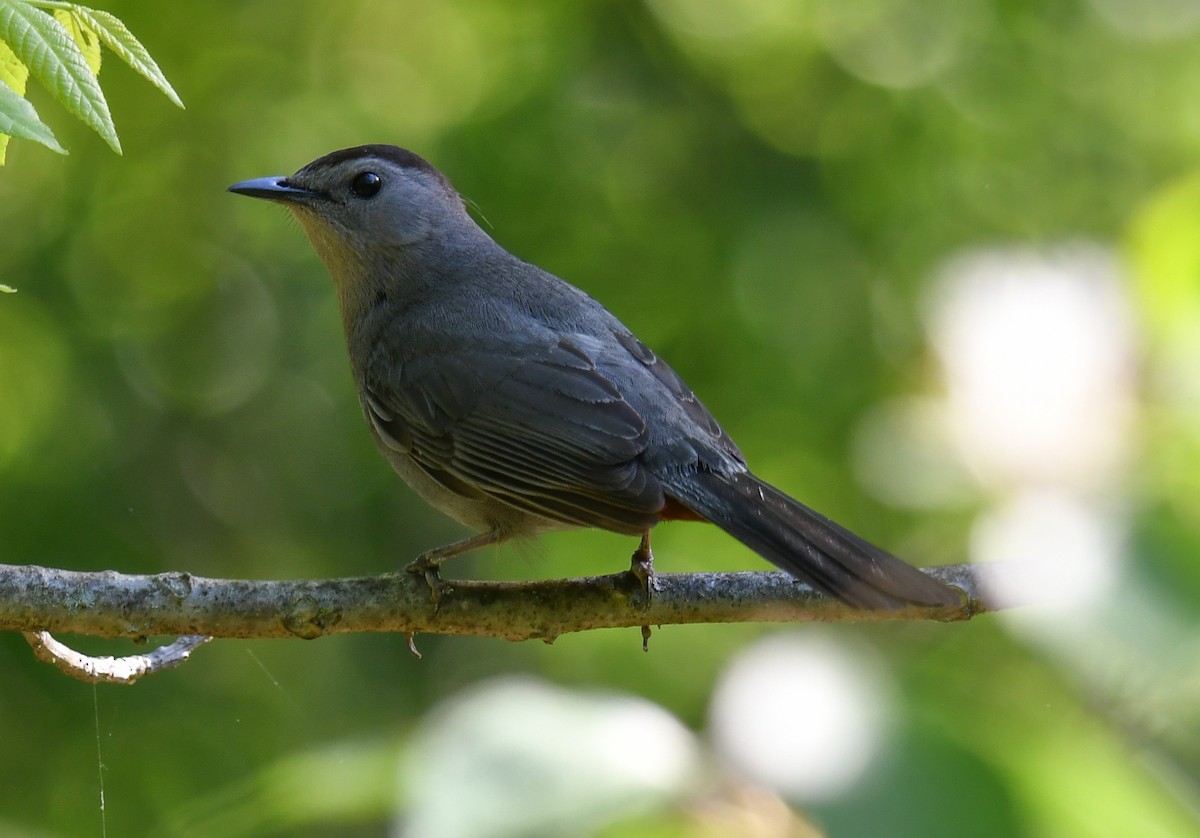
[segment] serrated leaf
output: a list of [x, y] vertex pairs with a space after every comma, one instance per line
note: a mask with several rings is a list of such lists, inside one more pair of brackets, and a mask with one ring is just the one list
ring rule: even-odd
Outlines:
[[[0, 40], [0, 82], [6, 84], [20, 96], [24, 96], [28, 74], [28, 68], [21, 62], [4, 42]], [[0, 134], [0, 167], [5, 164], [7, 147], [10, 138], [8, 134]]]
[[34, 140], [59, 153], [66, 154], [65, 150], [58, 143], [49, 127], [42, 122], [32, 104], [18, 94], [5, 83], [0, 82], [0, 134], [5, 135], [4, 142], [0, 147], [0, 165], [2, 165], [9, 135]]
[[22, 3], [0, 2], [0, 40], [6, 41], [18, 59], [28, 67], [31, 75], [50, 91], [53, 96], [71, 112], [99, 134], [119, 155], [121, 148], [106, 100], [81, 51], [63, 27], [51, 15]]
[[185, 107], [177, 94], [147, 50], [130, 31], [121, 20], [106, 11], [75, 6], [73, 10], [83, 23], [95, 31], [101, 42], [137, 72], [149, 81], [180, 108]]
[[101, 70], [102, 58], [100, 41], [95, 31], [73, 11], [62, 9], [55, 9], [52, 16], [60, 23], [80, 49], [92, 73], [97, 76]]
[[26, 83], [29, 73], [28, 68], [19, 60], [6, 43], [0, 40], [0, 81], [6, 84], [19, 95], [24, 96], [26, 89]]

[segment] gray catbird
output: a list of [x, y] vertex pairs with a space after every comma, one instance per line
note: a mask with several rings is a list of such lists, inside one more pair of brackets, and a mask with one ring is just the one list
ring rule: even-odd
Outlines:
[[282, 202], [294, 213], [330, 272], [337, 290], [355, 383], [374, 441], [398, 474], [428, 502], [480, 534], [428, 552], [410, 567], [433, 574], [444, 558], [488, 544], [553, 528], [589, 526], [642, 537], [648, 555], [649, 529], [662, 520], [703, 520], [719, 526], [767, 559], [825, 593], [862, 608], [896, 608], [908, 604], [952, 606], [961, 602], [957, 592], [874, 546], [754, 476], [734, 443], [677, 374], [599, 303], [571, 285], [507, 252], [473, 221], [448, 179], [424, 159], [397, 146], [367, 145], [328, 153], [289, 176], [249, 180], [230, 187], [231, 192]]

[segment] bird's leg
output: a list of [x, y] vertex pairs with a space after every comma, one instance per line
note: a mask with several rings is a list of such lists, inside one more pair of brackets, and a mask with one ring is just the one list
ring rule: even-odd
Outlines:
[[423, 576], [431, 590], [433, 599], [436, 605], [440, 589], [444, 584], [440, 576], [440, 566], [446, 559], [502, 541], [502, 535], [494, 531], [487, 531], [459, 541], [429, 550], [421, 554], [405, 567], [406, 572]]
[[636, 551], [632, 554], [630, 571], [640, 583], [645, 597], [645, 606], [649, 607], [654, 576], [653, 557], [650, 540], [650, 531], [646, 530], [642, 535], [640, 544]]
[[631, 556], [631, 572], [644, 583], [653, 576], [654, 572], [650, 536], [650, 531], [646, 530], [643, 534], [638, 548]]
[[[650, 531], [648, 528], [643, 534], [638, 549], [632, 554], [630, 572], [640, 583], [643, 595], [643, 611], [648, 610], [651, 602], [651, 592], [654, 582], [653, 556], [650, 541]], [[643, 651], [647, 651], [651, 630], [649, 624], [645, 624], [641, 627]]]

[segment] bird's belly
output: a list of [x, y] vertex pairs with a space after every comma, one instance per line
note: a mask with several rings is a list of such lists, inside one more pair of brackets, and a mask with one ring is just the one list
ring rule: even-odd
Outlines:
[[452, 490], [429, 474], [409, 456], [390, 449], [385, 444], [379, 444], [379, 448], [394, 470], [424, 501], [446, 515], [474, 530], [496, 532], [509, 537], [532, 535], [545, 530], [571, 528], [567, 524], [538, 516], [518, 509], [478, 491], [468, 495]]

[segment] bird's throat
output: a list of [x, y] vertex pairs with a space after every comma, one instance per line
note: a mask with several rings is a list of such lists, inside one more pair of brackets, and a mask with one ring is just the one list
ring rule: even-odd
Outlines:
[[313, 213], [298, 208], [295, 214], [319, 257], [329, 271], [338, 299], [344, 327], [349, 335], [351, 327], [375, 294], [366, 264], [356, 248], [320, 217]]

